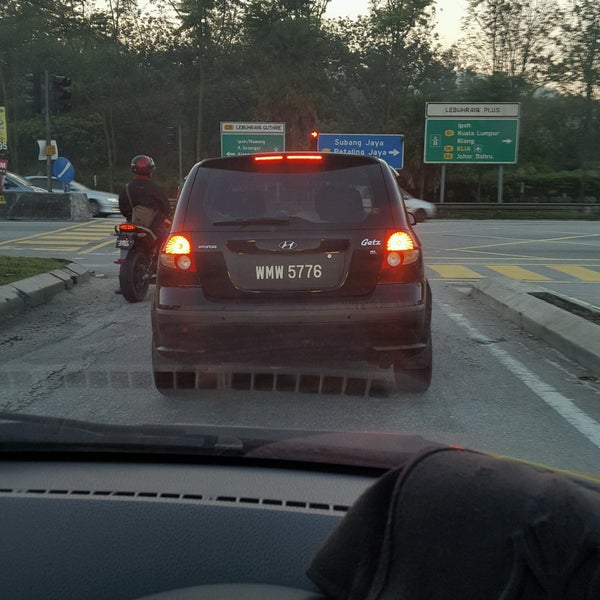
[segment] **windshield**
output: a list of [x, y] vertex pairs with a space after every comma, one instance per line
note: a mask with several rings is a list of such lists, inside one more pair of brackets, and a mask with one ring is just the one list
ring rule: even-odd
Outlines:
[[29, 187], [32, 185], [28, 180], [21, 176], [14, 173], [9, 173], [9, 177], [15, 182], [22, 186]]
[[88, 187], [80, 183], [73, 181], [72, 180], [69, 184], [69, 189], [72, 191], [88, 191], [89, 189]]
[[385, 203], [385, 185], [379, 168], [372, 165], [342, 168], [334, 164], [331, 169], [316, 168], [309, 163], [293, 170], [272, 168], [266, 170], [261, 167], [251, 170], [242, 170], [236, 165], [223, 169], [216, 168], [209, 162], [205, 168], [201, 168], [189, 193], [191, 197], [187, 221], [190, 227], [199, 227], [206, 219], [216, 226], [226, 224], [257, 220], [287, 219], [290, 224], [294, 219], [311, 222], [317, 225], [334, 220], [344, 224], [364, 225], [365, 220], [377, 219], [384, 224], [389, 209]]
[[14, 180], [29, 185], [21, 176], [48, 174], [78, 190], [106, 190], [113, 196], [29, 194], [8, 189], [0, 194], [0, 406], [4, 447], [50, 448], [53, 443], [101, 450], [190, 452], [216, 457], [219, 447], [242, 455], [267, 440], [337, 433], [344, 449], [335, 452], [325, 444], [284, 455], [288, 462], [369, 462], [368, 433], [465, 447], [576, 472], [600, 475], [600, 122], [598, 59], [589, 59], [597, 42], [597, 3], [580, 1], [504, 3], [471, 0], [237, 1], [208, 2], [133, 0], [126, 2], [4, 0], [0, 18], [0, 155]]

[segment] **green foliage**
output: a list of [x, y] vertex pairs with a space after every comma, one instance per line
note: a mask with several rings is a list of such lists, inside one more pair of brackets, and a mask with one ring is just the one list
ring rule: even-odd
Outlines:
[[68, 261], [64, 261], [59, 259], [53, 259], [26, 257], [18, 257], [0, 256], [0, 285], [4, 285], [30, 277], [54, 270], [63, 268]]
[[[439, 192], [440, 166], [423, 164], [424, 103], [438, 101], [521, 102], [519, 165], [504, 167], [508, 198], [521, 198], [521, 190], [536, 196], [580, 198], [599, 195], [596, 173], [600, 165], [599, 102], [598, 3], [591, 0], [572, 0], [558, 5], [550, 0], [471, 0], [468, 42], [449, 50], [441, 47], [434, 36], [435, 6], [434, 0], [372, 0], [370, 14], [356, 19], [324, 20], [328, 0], [119, 0], [4, 0], [0, 24], [0, 105], [7, 106], [10, 169], [27, 175], [40, 170], [36, 140], [45, 138], [44, 115], [34, 115], [26, 104], [25, 73], [46, 73], [72, 77], [72, 112], [51, 118], [52, 137], [58, 141], [60, 153], [74, 161], [78, 179], [90, 183], [96, 175], [102, 188], [117, 189], [129, 178], [129, 160], [137, 153], [151, 154], [158, 164], [157, 181], [173, 191], [178, 177], [178, 156], [167, 144], [167, 128], [181, 124], [184, 172], [200, 158], [220, 154], [220, 121], [285, 121], [287, 148], [308, 148], [308, 132], [315, 127], [322, 131], [357, 133], [402, 133], [405, 137], [405, 166], [401, 175], [404, 185], [422, 197], [435, 198]], [[448, 189], [457, 198], [482, 199], [495, 197], [496, 168], [452, 165], [447, 172]]]

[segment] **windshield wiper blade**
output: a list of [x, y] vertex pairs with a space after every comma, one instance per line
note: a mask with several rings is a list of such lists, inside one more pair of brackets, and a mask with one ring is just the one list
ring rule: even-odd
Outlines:
[[205, 457], [211, 460], [280, 461], [286, 464], [318, 464], [322, 466], [346, 466], [352, 469], [365, 469], [385, 470], [406, 462], [420, 449], [444, 444], [433, 442], [414, 434], [388, 433], [333, 432], [325, 430], [277, 429], [196, 424], [108, 424], [58, 417], [5, 412], [0, 412], [0, 458], [18, 454], [41, 454], [64, 453], [75, 456], [79, 455], [184, 456]]
[[232, 226], [263, 225], [289, 225], [290, 221], [290, 218], [266, 217], [262, 217], [260, 218], [240, 218], [236, 219], [219, 221], [213, 222], [213, 225], [218, 226]]
[[41, 450], [72, 449], [82, 450], [117, 449], [126, 451], [135, 448], [147, 450], [166, 451], [170, 448], [191, 450], [210, 455], [244, 455], [248, 449], [252, 449], [271, 440], [247, 440], [237, 437], [231, 433], [200, 425], [155, 425], [151, 424], [135, 425], [119, 425], [90, 422], [64, 418], [2, 412], [0, 416], [0, 452], [19, 451], [24, 449]]

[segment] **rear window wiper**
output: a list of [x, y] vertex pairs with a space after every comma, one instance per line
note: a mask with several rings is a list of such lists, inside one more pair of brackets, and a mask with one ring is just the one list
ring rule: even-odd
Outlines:
[[290, 225], [290, 218], [262, 217], [258, 218], [240, 218], [213, 222], [213, 225], [218, 226], [234, 226], [238, 225], [242, 226], [253, 225]]

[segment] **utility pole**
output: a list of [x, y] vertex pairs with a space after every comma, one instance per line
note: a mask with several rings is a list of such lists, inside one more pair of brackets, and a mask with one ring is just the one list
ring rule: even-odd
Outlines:
[[48, 192], [52, 192], [52, 163], [51, 156], [53, 153], [48, 154], [51, 144], [50, 106], [50, 96], [49, 73], [46, 69], [44, 72], [45, 88], [45, 123], [46, 145], [46, 162], [47, 188]]
[[179, 183], [180, 189], [183, 184], [183, 170], [182, 147], [182, 128], [181, 124], [178, 124], [178, 152], [179, 158], [178, 156], [179, 168]]

